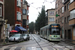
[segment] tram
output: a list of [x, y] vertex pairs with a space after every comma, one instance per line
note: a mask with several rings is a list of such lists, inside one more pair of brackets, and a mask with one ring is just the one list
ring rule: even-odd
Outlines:
[[61, 28], [60, 30], [60, 25], [58, 24], [52, 24], [50, 25], [45, 26], [41, 28], [40, 29], [40, 36], [50, 41], [61, 41], [61, 37], [60, 32]]

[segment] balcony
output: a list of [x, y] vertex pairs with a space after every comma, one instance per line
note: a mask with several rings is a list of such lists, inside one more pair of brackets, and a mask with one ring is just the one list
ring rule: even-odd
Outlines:
[[71, 0], [64, 0], [64, 4], [63, 2], [64, 5]]
[[69, 24], [70, 26], [74, 26], [75, 24], [75, 19], [71, 19], [73, 20], [69, 20]]

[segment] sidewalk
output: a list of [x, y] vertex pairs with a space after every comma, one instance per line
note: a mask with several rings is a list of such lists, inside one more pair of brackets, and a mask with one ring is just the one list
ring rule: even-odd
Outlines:
[[73, 49], [71, 50], [75, 49], [75, 43], [71, 43], [74, 41], [68, 40], [61, 39], [63, 40], [60, 40], [67, 44], [71, 46], [65, 46], [68, 48]]
[[16, 42], [10, 42], [6, 43], [0, 42], [0, 47], [3, 46], [9, 45], [16, 44]]

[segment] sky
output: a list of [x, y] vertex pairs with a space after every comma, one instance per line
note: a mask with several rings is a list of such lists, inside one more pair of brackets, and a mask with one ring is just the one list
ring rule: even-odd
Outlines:
[[55, 0], [26, 0], [29, 4], [30, 5], [29, 10], [29, 23], [34, 22], [35, 22], [38, 16], [38, 13], [41, 12], [42, 5], [45, 5], [45, 10], [53, 8], [55, 8]]

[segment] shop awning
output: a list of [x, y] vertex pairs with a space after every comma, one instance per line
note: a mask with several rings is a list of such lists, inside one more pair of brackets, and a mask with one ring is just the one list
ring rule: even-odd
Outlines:
[[28, 31], [26, 29], [22, 27], [17, 27], [22, 31]]
[[23, 31], [27, 31], [25, 28], [16, 26], [15, 29], [15, 30], [20, 31], [20, 30]]

